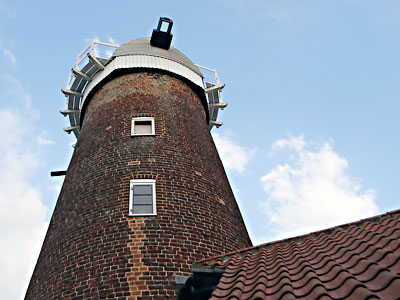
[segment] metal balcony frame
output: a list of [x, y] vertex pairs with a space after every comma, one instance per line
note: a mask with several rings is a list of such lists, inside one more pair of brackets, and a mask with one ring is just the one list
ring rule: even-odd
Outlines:
[[[107, 43], [100, 42], [93, 40], [89, 46], [80, 54], [77, 57], [75, 65], [71, 70], [71, 72], [68, 78], [67, 87], [61, 90], [66, 97], [66, 101], [65, 108], [59, 111], [62, 114], [69, 117], [70, 126], [63, 129], [65, 132], [69, 133], [73, 132], [77, 139], [80, 132], [80, 114], [82, 106], [82, 98], [87, 85], [97, 73], [103, 70], [105, 65], [111, 60], [111, 56], [108, 58], [101, 57], [97, 54], [96, 47], [97, 45], [104, 46], [116, 49], [120, 46]], [[82, 66], [80, 65], [87, 59], [87, 63]]]

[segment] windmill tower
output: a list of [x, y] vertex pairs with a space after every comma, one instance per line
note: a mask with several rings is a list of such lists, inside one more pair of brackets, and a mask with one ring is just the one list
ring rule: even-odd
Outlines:
[[[223, 125], [217, 120], [218, 110], [226, 106], [221, 99], [222, 86], [215, 71], [193, 64], [186, 56], [170, 45], [172, 21], [162, 17], [151, 38], [141, 38], [119, 46], [95, 42], [79, 56], [63, 92], [66, 96], [66, 108], [60, 112], [69, 118], [70, 126], [64, 129], [78, 138], [39, 258], [24, 299], [177, 299], [176, 279], [190, 275], [190, 265], [198, 260], [252, 245], [210, 133], [211, 127]], [[202, 75], [209, 72], [213, 75], [213, 80], [208, 80]], [[161, 31], [164, 23], [168, 25], [167, 31]]]

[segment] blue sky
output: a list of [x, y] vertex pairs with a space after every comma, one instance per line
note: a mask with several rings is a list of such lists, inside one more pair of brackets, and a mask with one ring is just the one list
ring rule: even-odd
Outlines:
[[396, 1], [349, 0], [307, 1], [208, 0], [202, 1], [83, 1], [0, 1], [0, 127], [2, 134], [0, 146], [0, 249], [1, 287], [6, 299], [17, 299], [23, 296], [62, 182], [61, 178], [50, 178], [49, 171], [66, 169], [71, 156], [74, 137], [63, 132], [62, 128], [68, 126], [67, 119], [57, 112], [64, 107], [65, 99], [59, 90], [65, 87], [70, 70], [74, 65], [76, 57], [93, 39], [121, 44], [136, 38], [150, 35], [161, 15], [174, 19], [173, 44], [197, 64], [217, 69], [222, 82], [226, 84], [222, 98], [230, 104], [220, 115], [223, 126], [212, 131], [250, 234], [255, 244], [317, 230], [400, 208], [397, 189], [400, 164], [399, 114], [400, 50], [400, 3]]

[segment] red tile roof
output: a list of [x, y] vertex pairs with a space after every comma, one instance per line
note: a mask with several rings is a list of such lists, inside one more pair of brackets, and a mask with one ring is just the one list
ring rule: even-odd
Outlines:
[[225, 269], [211, 299], [336, 299], [400, 299], [400, 209], [382, 215], [298, 237], [240, 250], [199, 262], [193, 267], [212, 269]]

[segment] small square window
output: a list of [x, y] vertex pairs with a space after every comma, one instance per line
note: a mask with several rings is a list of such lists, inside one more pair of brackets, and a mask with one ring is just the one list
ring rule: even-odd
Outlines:
[[152, 117], [138, 117], [136, 118], [132, 118], [131, 136], [132, 135], [136, 135], [134, 136], [143, 135], [155, 135], [154, 122], [154, 118]]
[[129, 213], [130, 216], [147, 215], [156, 215], [156, 205], [155, 184], [155, 180], [147, 179], [141, 180], [130, 180], [130, 190]]

